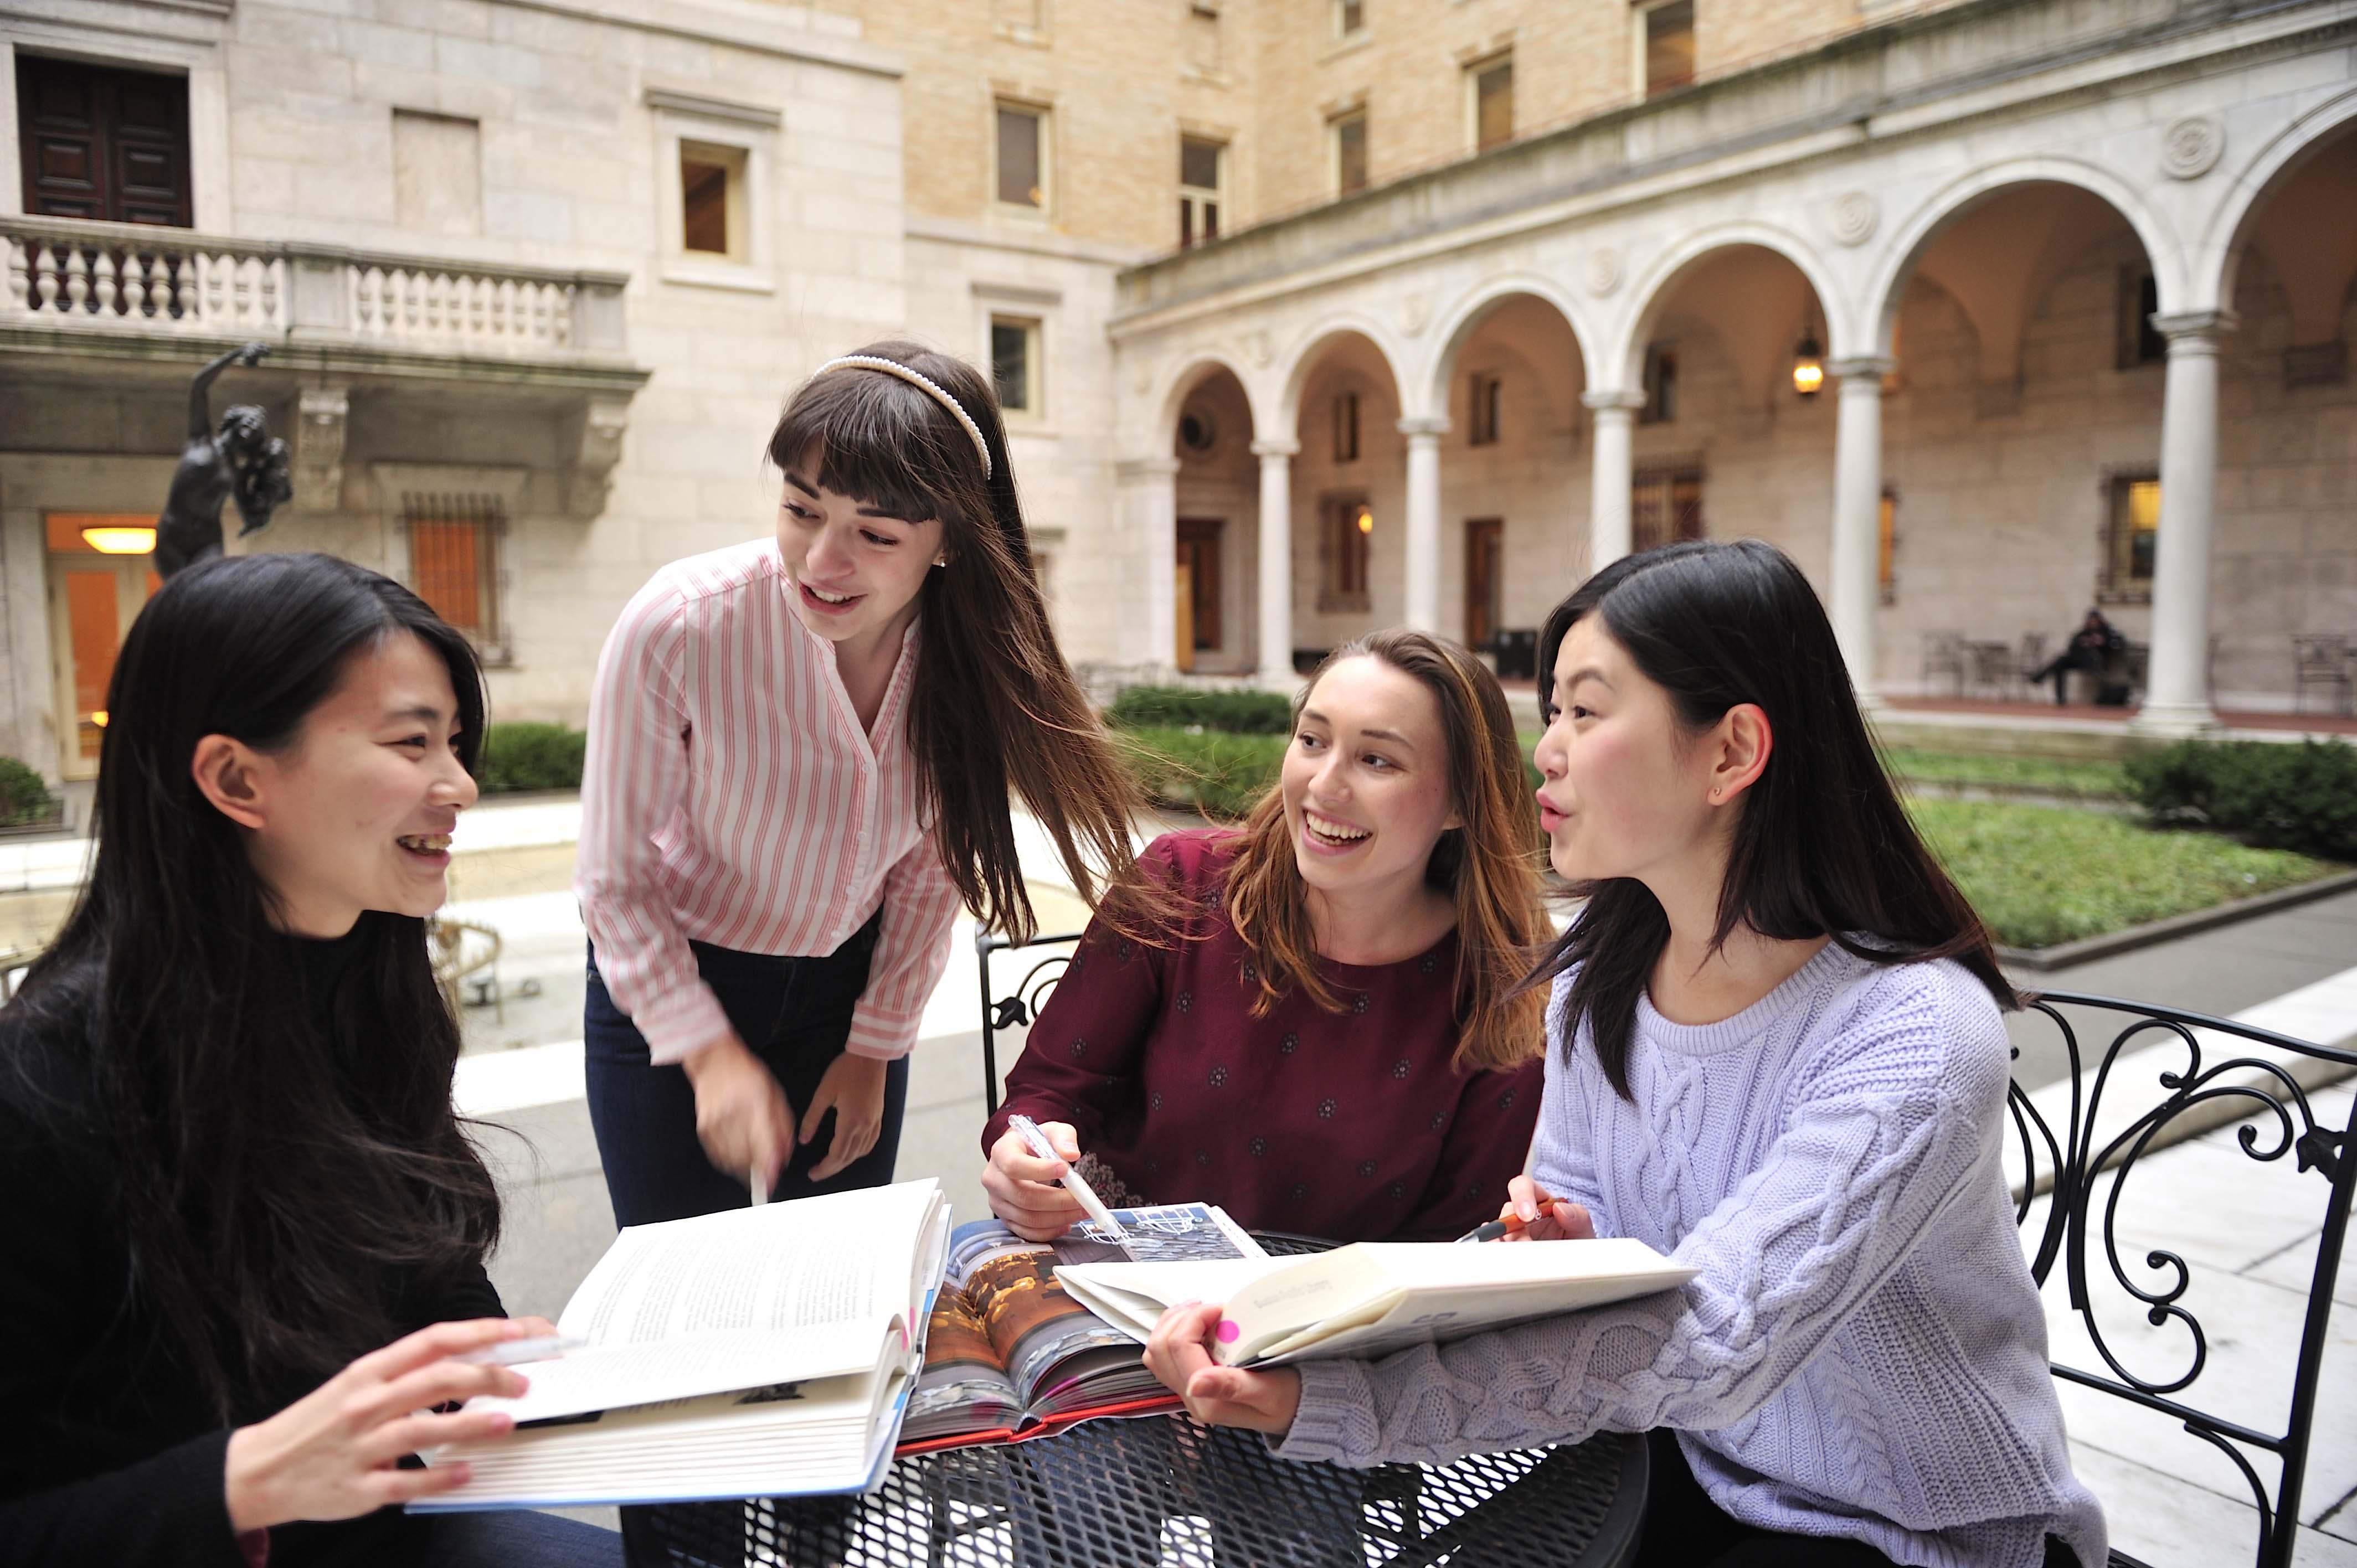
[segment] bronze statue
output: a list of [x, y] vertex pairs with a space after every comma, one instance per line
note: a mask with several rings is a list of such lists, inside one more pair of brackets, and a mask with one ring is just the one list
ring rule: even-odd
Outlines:
[[158, 522], [154, 560], [158, 575], [167, 579], [193, 562], [223, 553], [224, 539], [221, 514], [224, 501], [233, 498], [242, 521], [240, 538], [266, 527], [274, 510], [292, 497], [287, 444], [269, 435], [264, 409], [248, 403], [227, 408], [216, 431], [211, 423], [208, 398], [210, 385], [231, 364], [252, 367], [269, 352], [268, 346], [256, 340], [215, 360], [198, 371], [190, 387], [188, 440], [173, 478], [169, 496]]

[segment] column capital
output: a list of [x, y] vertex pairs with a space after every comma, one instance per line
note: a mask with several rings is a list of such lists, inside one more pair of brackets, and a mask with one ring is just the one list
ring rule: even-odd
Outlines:
[[2154, 314], [2149, 318], [2151, 325], [2168, 340], [2171, 352], [2177, 351], [2182, 346], [2198, 349], [2204, 346], [2214, 349], [2219, 336], [2238, 329], [2240, 322], [2239, 315], [2232, 309], [2222, 309]]
[[1896, 369], [1896, 360], [1888, 357], [1868, 355], [1846, 358], [1827, 361], [1824, 368], [1827, 375], [1846, 385], [1853, 382], [1867, 382], [1878, 390], [1882, 380]]
[[1114, 466], [1118, 482], [1126, 485], [1175, 477], [1182, 466], [1176, 457], [1143, 456], [1119, 460]]
[[1611, 411], [1620, 411], [1632, 413], [1643, 407], [1647, 399], [1642, 392], [1609, 390], [1589, 390], [1582, 393], [1581, 402], [1585, 407], [1600, 414]]
[[1448, 433], [1452, 426], [1448, 418], [1444, 415], [1424, 415], [1400, 418], [1396, 424], [1396, 430], [1413, 439], [1420, 436], [1437, 439]]
[[1250, 450], [1264, 460], [1273, 457], [1289, 458], [1298, 454], [1301, 446], [1297, 440], [1273, 438], [1251, 442]]

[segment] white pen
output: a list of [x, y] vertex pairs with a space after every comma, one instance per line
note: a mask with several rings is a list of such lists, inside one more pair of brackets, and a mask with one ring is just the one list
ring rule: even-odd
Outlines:
[[749, 1176], [749, 1194], [751, 1206], [764, 1206], [769, 1200], [769, 1184], [763, 1173], [756, 1167]]
[[1024, 1140], [1034, 1155], [1043, 1159], [1067, 1165], [1061, 1183], [1093, 1220], [1126, 1245], [1126, 1232], [1110, 1210], [1088, 1185], [1056, 1150], [1037, 1124], [1027, 1116], [1018, 1113], [1009, 1117], [1009, 1124]]
[[506, 1366], [552, 1359], [572, 1350], [586, 1348], [588, 1342], [581, 1338], [561, 1336], [543, 1336], [502, 1342], [456, 1356], [451, 1359], [472, 1365]]

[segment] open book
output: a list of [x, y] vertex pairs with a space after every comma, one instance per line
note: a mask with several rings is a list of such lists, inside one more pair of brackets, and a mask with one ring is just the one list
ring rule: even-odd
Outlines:
[[1457, 1338], [1479, 1330], [1607, 1304], [1683, 1285], [1699, 1271], [1677, 1265], [1638, 1240], [1603, 1240], [1477, 1244], [1360, 1242], [1306, 1258], [1193, 1262], [1089, 1262], [1058, 1268], [1057, 1276], [1071, 1296], [1142, 1343], [1167, 1307], [1189, 1300], [1222, 1303], [1233, 1338], [1223, 1331], [1214, 1354], [1222, 1364], [1261, 1366], [1333, 1357], [1373, 1358], [1419, 1342]]
[[625, 1229], [575, 1294], [558, 1321], [559, 1332], [589, 1344], [559, 1359], [520, 1366], [532, 1386], [517, 1400], [477, 1399], [468, 1407], [511, 1409], [518, 1429], [502, 1440], [447, 1445], [424, 1455], [430, 1465], [465, 1459], [473, 1470], [465, 1486], [409, 1506], [419, 1510], [777, 1496], [861, 1490], [879, 1477], [918, 1367], [918, 1349], [946, 1256], [950, 1213], [931, 1179]]
[[1114, 1211], [1131, 1241], [1125, 1251], [1087, 1223], [1049, 1243], [1027, 1242], [995, 1219], [961, 1225], [952, 1238], [947, 1273], [926, 1337], [924, 1365], [902, 1431], [902, 1453], [1036, 1436], [1082, 1420], [1174, 1408], [1176, 1402], [1144, 1368], [1135, 1337], [1075, 1302], [1057, 1280], [1060, 1266], [1138, 1259], [1181, 1266], [1189, 1260], [1266, 1262], [1265, 1250], [1215, 1206], [1193, 1204]]

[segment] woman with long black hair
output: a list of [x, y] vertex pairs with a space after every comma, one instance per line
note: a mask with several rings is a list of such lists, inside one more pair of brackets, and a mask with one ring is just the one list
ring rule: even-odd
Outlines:
[[593, 692], [576, 881], [592, 948], [584, 1023], [589, 1104], [617, 1222], [626, 1226], [745, 1205], [753, 1187], [790, 1197], [891, 1180], [911, 1048], [960, 905], [1021, 941], [1034, 930], [1011, 806], [1020, 797], [1083, 897], [1130, 865], [1135, 790], [1059, 651], [1039, 590], [994, 394], [973, 366], [906, 342], [882, 342], [822, 366], [791, 398], [768, 446], [782, 485], [774, 536], [672, 563], [630, 603], [603, 650]]
[[1824, 609], [1798, 567], [1770, 545], [1680, 542], [1607, 566], [1555, 609], [1542, 633], [1541, 812], [1554, 865], [1588, 901], [1532, 980], [1554, 984], [1544, 1092], [1531, 1174], [1508, 1184], [1532, 1239], [1635, 1236], [1699, 1272], [1682, 1290], [1367, 1362], [1327, 1361], [1263, 1374], [1213, 1367], [1206, 1351], [1219, 1307], [1175, 1308], [1157, 1327], [1147, 1360], [1200, 1419], [1283, 1434], [1282, 1455], [1356, 1463], [1433, 1460], [1611, 1430], [1647, 1433], [1654, 1467], [1639, 1562], [1644, 1568], [1951, 1563], [1978, 1568], [2100, 1568], [2107, 1554], [2102, 1509], [2072, 1473], [2038, 1293], [2023, 1257], [2001, 1157], [2009, 1052], [1999, 1010], [2018, 1004], [1984, 927], [1917, 835], [1875, 753]]
[[505, 1413], [428, 1412], [475, 1395], [521, 1391], [521, 1374], [454, 1359], [550, 1327], [540, 1319], [508, 1321], [482, 1267], [500, 1219], [492, 1179], [453, 1116], [458, 1026], [432, 975], [422, 921], [445, 900], [449, 835], [474, 787], [484, 709], [480, 670], [465, 639], [392, 580], [326, 555], [268, 554], [198, 564], [167, 583], [130, 628], [113, 673], [96, 801], [96, 862], [68, 922], [0, 1017], [0, 1564], [593, 1563], [619, 1561], [616, 1536], [538, 1514], [405, 1515], [393, 1507], [463, 1481], [464, 1466], [416, 1469], [405, 1458], [438, 1443], [504, 1434]]

